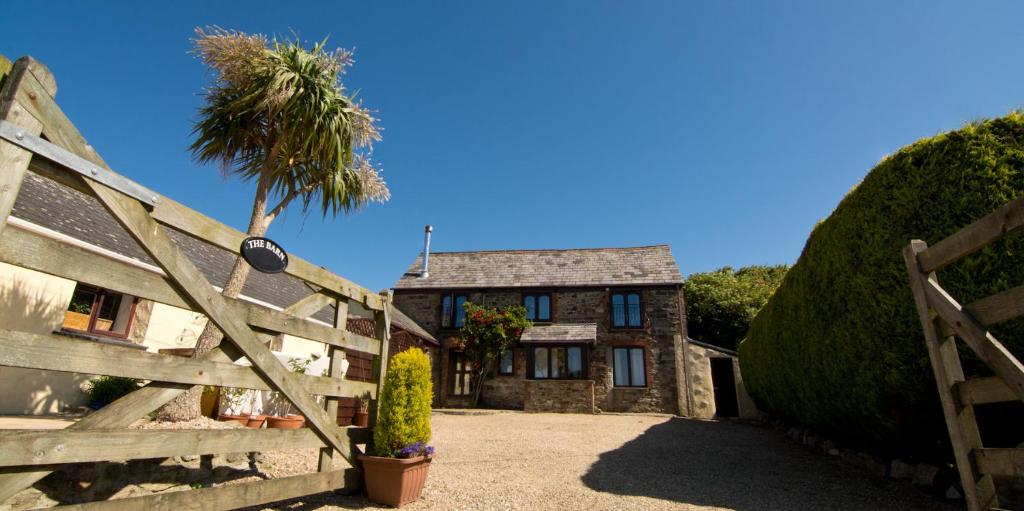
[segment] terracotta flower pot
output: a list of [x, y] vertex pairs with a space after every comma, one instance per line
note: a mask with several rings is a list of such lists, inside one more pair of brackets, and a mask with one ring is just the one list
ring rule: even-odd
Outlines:
[[248, 424], [249, 416], [247, 415], [238, 415], [226, 414], [222, 414], [218, 416], [217, 420], [221, 421], [230, 422], [228, 421], [236, 422], [244, 426]]
[[368, 427], [368, 412], [360, 412], [356, 411], [354, 415], [352, 421], [352, 425], [356, 427], [364, 428]]
[[246, 416], [247, 420], [246, 427], [257, 429], [261, 428], [266, 420], [267, 416], [262, 414], [260, 415], [250, 415]]
[[268, 428], [285, 429], [297, 429], [302, 427], [305, 420], [304, 416], [300, 415], [289, 414], [286, 416], [270, 416], [266, 418]]
[[377, 503], [398, 507], [419, 499], [427, 479], [431, 457], [425, 456], [406, 459], [379, 457], [364, 455], [358, 455], [363, 464], [366, 491], [369, 499]]

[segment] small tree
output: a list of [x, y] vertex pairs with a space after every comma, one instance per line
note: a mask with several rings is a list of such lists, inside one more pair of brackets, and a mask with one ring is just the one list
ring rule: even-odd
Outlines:
[[526, 309], [522, 306], [516, 305], [498, 309], [494, 307], [478, 306], [470, 302], [463, 304], [466, 314], [463, 327], [459, 331], [458, 337], [473, 368], [475, 386], [472, 405], [476, 407], [482, 393], [483, 385], [492, 367], [504, 351], [513, 349], [517, 344], [523, 331], [533, 325], [526, 317]]
[[[340, 78], [352, 61], [352, 53], [344, 50], [327, 51], [325, 40], [307, 49], [299, 40], [281, 40], [214, 28], [208, 30], [198, 29], [194, 52], [213, 72], [213, 84], [206, 92], [193, 132], [195, 139], [190, 148], [197, 163], [218, 163], [223, 173], [256, 182], [255, 193], [246, 234], [251, 237], [263, 236], [273, 220], [297, 200], [305, 211], [318, 210], [325, 216], [357, 210], [369, 203], [389, 200], [389, 190], [368, 157], [372, 143], [380, 139], [375, 118], [346, 91]], [[198, 417], [201, 386], [197, 386], [162, 408], [161, 419], [188, 421]], [[238, 256], [221, 292], [225, 297], [238, 298], [251, 267]], [[200, 358], [219, 343], [222, 332], [208, 322], [197, 342], [193, 357]]]
[[373, 451], [376, 456], [396, 457], [406, 448], [415, 444], [425, 447], [431, 436], [430, 420], [432, 397], [431, 370], [429, 357], [421, 350], [413, 348], [397, 354], [391, 358], [386, 373], [383, 390], [379, 397], [380, 401], [377, 421], [374, 428]]

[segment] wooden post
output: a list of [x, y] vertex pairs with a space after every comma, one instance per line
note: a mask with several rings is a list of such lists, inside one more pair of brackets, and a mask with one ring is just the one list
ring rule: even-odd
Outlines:
[[[329, 364], [327, 377], [336, 378], [341, 377], [341, 368], [342, 362], [345, 358], [345, 353], [339, 347], [329, 346], [328, 350]], [[345, 330], [347, 325], [348, 309], [348, 299], [343, 297], [336, 301], [336, 308], [334, 322], [335, 328]], [[329, 445], [320, 449], [318, 469], [321, 473], [332, 470], [334, 450]], [[333, 425], [337, 425], [338, 403], [338, 397], [325, 397], [325, 409]], [[358, 463], [357, 457], [353, 456], [351, 463]]]
[[[43, 124], [16, 101], [19, 90], [27, 80], [34, 80], [51, 85], [44, 87], [45, 93], [52, 95], [56, 93], [56, 86], [49, 71], [43, 66], [29, 57], [22, 57], [16, 61], [3, 78], [3, 86], [0, 90], [0, 118], [18, 126], [28, 135], [38, 136], [42, 131]], [[4, 140], [0, 140], [0, 233], [4, 229], [26, 174], [33, 153]], [[45, 75], [41, 80], [35, 74]], [[3, 62], [10, 62], [4, 57]]]
[[969, 511], [979, 511], [999, 506], [992, 476], [979, 473], [972, 457], [972, 450], [983, 448], [973, 406], [957, 402], [954, 393], [954, 386], [965, 379], [954, 336], [942, 336], [941, 321], [931, 310], [926, 293], [927, 280], [938, 282], [934, 273], [926, 274], [921, 271], [917, 256], [927, 249], [927, 243], [914, 239], [903, 251], [917, 310], [921, 323], [949, 434]]
[[376, 397], [370, 410], [369, 421], [369, 427], [371, 430], [375, 427], [379, 410], [380, 400], [382, 395], [388, 363], [392, 299], [393, 299], [392, 293], [389, 289], [381, 292], [384, 304], [383, 310], [374, 312], [375, 326], [375, 336], [380, 342], [380, 350], [377, 379], [377, 388]]

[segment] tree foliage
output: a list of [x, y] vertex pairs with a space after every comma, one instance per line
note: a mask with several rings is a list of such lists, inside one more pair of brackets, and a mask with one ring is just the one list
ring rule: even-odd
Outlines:
[[686, 307], [688, 336], [734, 351], [746, 334], [750, 323], [756, 314], [780, 285], [788, 269], [786, 265], [771, 266], [748, 266], [735, 271], [729, 266], [711, 272], [691, 274], [683, 284]]
[[381, 395], [377, 422], [374, 429], [374, 451], [377, 456], [394, 457], [404, 448], [418, 442], [425, 445], [431, 439], [431, 429], [430, 422], [432, 395], [431, 370], [429, 357], [420, 349], [412, 348], [392, 356], [387, 368], [383, 390]]
[[197, 161], [218, 163], [225, 172], [256, 180], [266, 191], [279, 197], [284, 204], [299, 197], [305, 209], [315, 204], [324, 215], [347, 211], [373, 201], [386, 201], [390, 194], [368, 157], [372, 143], [381, 139], [374, 117], [346, 93], [341, 77], [352, 61], [352, 52], [340, 49], [328, 51], [324, 40], [307, 49], [297, 40], [281, 40], [214, 28], [198, 31], [195, 52], [215, 73], [213, 84], [205, 93], [205, 102], [193, 131], [195, 139], [190, 148]]
[[[862, 444], [934, 455], [947, 437], [921, 328], [901, 251], [914, 238], [934, 244], [1024, 193], [1024, 115], [1014, 113], [1006, 117], [972, 124], [958, 130], [921, 140], [882, 160], [840, 203], [832, 214], [813, 229], [802, 253], [774, 295], [756, 317], [739, 351], [745, 385], [760, 408], [777, 415]], [[1024, 283], [1024, 270], [1018, 254], [1024, 253], [1024, 236], [1011, 236], [937, 273], [940, 283], [963, 304]], [[1024, 323], [1017, 321], [999, 325], [993, 333], [1019, 356], [1024, 346]]]
[[459, 330], [458, 339], [474, 370], [475, 376], [474, 406], [478, 401], [483, 387], [483, 383], [492, 367], [504, 351], [513, 349], [517, 344], [524, 330], [532, 326], [532, 322], [526, 319], [527, 310], [522, 305], [512, 305], [499, 309], [494, 307], [478, 306], [468, 301], [463, 304], [466, 314], [463, 326]]

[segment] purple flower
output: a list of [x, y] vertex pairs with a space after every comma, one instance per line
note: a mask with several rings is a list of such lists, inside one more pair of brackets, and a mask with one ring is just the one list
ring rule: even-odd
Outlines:
[[423, 455], [434, 455], [434, 448], [425, 444], [424, 442], [415, 442], [404, 447], [398, 451], [397, 457], [402, 458], [411, 458]]

